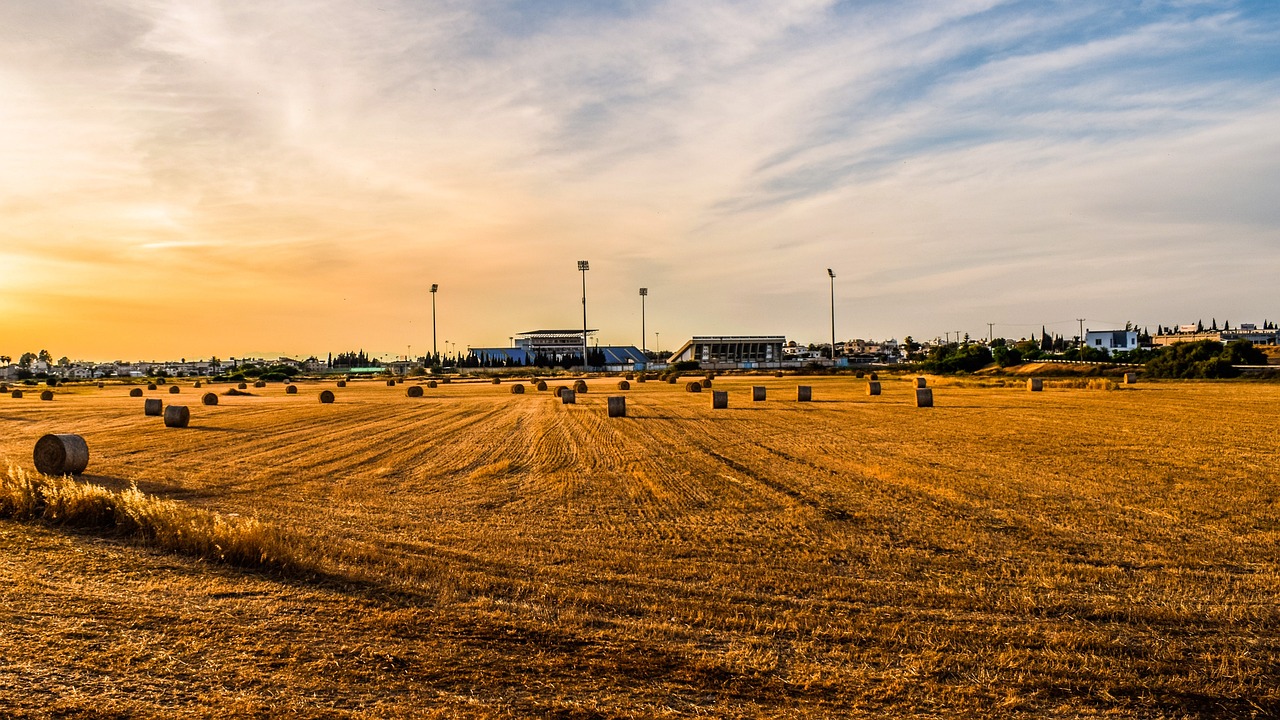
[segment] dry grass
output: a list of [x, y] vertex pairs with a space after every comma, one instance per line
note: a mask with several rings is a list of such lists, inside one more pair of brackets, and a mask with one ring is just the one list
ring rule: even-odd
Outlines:
[[[55, 404], [0, 398], [0, 454], [23, 459], [44, 432], [80, 432], [91, 445], [90, 474], [66, 492], [140, 494], [177, 515], [260, 517], [260, 527], [289, 529], [284, 548], [316, 565], [315, 573], [244, 571], [102, 532], [32, 521], [0, 525], [0, 715], [39, 717], [834, 717], [1271, 717], [1280, 702], [1280, 496], [1274, 463], [1280, 384], [1147, 383], [1106, 392], [1047, 384], [1044, 393], [930, 378], [939, 407], [917, 412], [910, 383], [890, 377], [874, 399], [855, 378], [805, 378], [817, 401], [794, 402], [795, 381], [726, 376], [716, 383], [738, 400], [716, 412], [678, 386], [650, 382], [629, 392], [627, 419], [605, 418], [606, 391], [582, 395], [573, 407], [483, 384], [454, 384], [415, 402], [372, 382], [346, 388], [339, 404], [288, 403], [282, 387], [194, 409], [190, 430], [177, 434], [148, 423], [117, 387], [72, 389]], [[752, 384], [769, 386], [770, 402], [746, 403]], [[617, 380], [591, 380], [598, 392]]]
[[292, 538], [254, 518], [227, 516], [147, 495], [133, 486], [117, 492], [67, 476], [57, 477], [27, 472], [11, 463], [6, 475], [0, 476], [0, 519], [40, 521], [55, 526], [95, 530], [119, 537], [136, 539], [154, 547], [246, 568], [269, 568], [297, 574], [315, 571], [313, 566], [299, 556], [306, 544], [300, 539]]

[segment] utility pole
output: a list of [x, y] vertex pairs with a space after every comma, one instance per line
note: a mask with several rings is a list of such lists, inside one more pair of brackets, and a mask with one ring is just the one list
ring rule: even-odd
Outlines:
[[[1080, 331], [1078, 343], [1078, 348], [1082, 348], [1085, 341], [1083, 325], [1084, 319], [1076, 319], [1080, 324]], [[1081, 352], [1081, 358], [1083, 361], [1083, 356]]]

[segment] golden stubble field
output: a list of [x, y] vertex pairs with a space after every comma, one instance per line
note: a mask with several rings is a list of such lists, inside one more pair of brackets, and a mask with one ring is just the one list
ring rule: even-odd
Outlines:
[[[323, 572], [287, 574], [236, 569], [109, 536], [32, 522], [0, 522], [0, 716], [91, 718], [210, 717], [398, 718], [407, 717], [941, 717], [946, 716], [1275, 717], [1280, 706], [1280, 385], [1264, 383], [1146, 383], [1111, 391], [1052, 387], [1043, 392], [933, 379], [937, 408], [916, 409], [906, 380], [885, 377], [883, 397], [869, 397], [855, 378], [721, 378], [713, 388], [730, 392], [730, 409], [712, 411], [710, 395], [652, 381], [619, 393], [615, 379], [593, 379], [575, 406], [563, 406], [547, 392], [511, 395], [509, 384], [445, 384], [416, 399], [381, 383], [352, 383], [328, 406], [315, 397], [333, 383], [302, 383], [296, 396], [278, 384], [202, 408], [197, 389], [146, 394], [192, 406], [191, 428], [167, 429], [121, 386], [60, 391], [54, 402], [0, 397], [0, 455], [30, 469], [32, 445], [45, 432], [76, 432], [87, 438], [93, 458], [83, 481], [144, 492], [227, 515], [255, 516], [292, 534]], [[608, 394], [627, 395], [629, 418], [606, 418]], [[813, 386], [814, 403], [795, 402], [797, 384]], [[752, 384], [768, 387], [767, 402], [750, 402]]]

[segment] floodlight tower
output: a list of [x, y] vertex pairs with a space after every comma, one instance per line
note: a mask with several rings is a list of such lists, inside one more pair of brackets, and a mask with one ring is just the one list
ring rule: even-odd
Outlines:
[[648, 288], [642, 287], [639, 290], [639, 296], [641, 297], [642, 309], [642, 342], [641, 347], [642, 351], [647, 351], [647, 334], [645, 326], [645, 298], [648, 294]]
[[438, 356], [436, 341], [436, 295], [438, 288], [438, 284], [433, 283], [430, 289], [432, 301], [433, 338], [433, 356]]
[[588, 332], [587, 325], [587, 309], [585, 289], [585, 274], [589, 269], [589, 262], [585, 260], [578, 260], [577, 267], [582, 274], [582, 297], [583, 319], [583, 366], [584, 372], [589, 367], [588, 358], [587, 336]]
[[835, 364], [835, 328], [834, 305], [834, 279], [836, 276], [832, 269], [828, 267], [827, 271], [829, 275], [831, 288], [831, 356], [833, 368]]

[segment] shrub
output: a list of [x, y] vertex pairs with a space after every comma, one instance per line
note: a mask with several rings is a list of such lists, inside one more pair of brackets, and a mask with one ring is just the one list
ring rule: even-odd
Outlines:
[[991, 351], [992, 357], [999, 367], [1003, 368], [1015, 366], [1022, 364], [1023, 360], [1023, 356], [1021, 351], [1016, 347], [1002, 344], [993, 347]]
[[1159, 378], [1229, 378], [1238, 376], [1239, 372], [1224, 355], [1225, 351], [1221, 343], [1213, 340], [1177, 343], [1164, 349], [1154, 358], [1146, 363], [1145, 368], [1149, 376]]
[[922, 366], [930, 372], [941, 373], [973, 372], [984, 367], [992, 362], [992, 352], [984, 346], [976, 344], [953, 344], [932, 347], [928, 358]]

